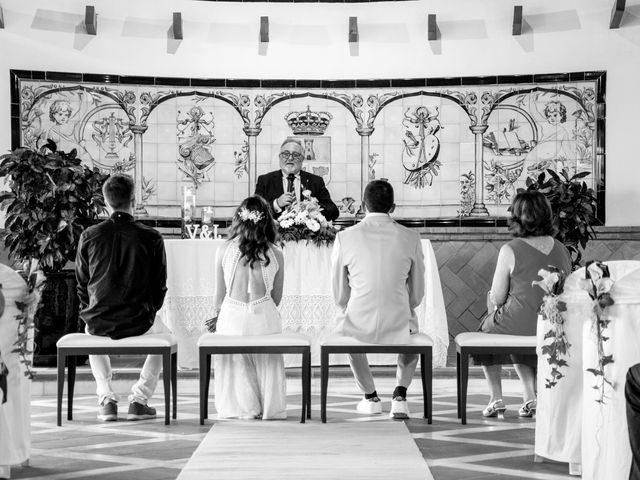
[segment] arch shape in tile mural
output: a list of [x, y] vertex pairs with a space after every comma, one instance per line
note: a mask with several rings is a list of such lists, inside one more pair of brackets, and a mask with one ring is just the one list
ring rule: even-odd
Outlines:
[[504, 218], [513, 195], [530, 178], [547, 169], [590, 173], [584, 180], [598, 193], [598, 219], [604, 223], [604, 106], [606, 73], [583, 72], [554, 75], [522, 75], [511, 77], [387, 80], [298, 81], [292, 80], [216, 80], [105, 76], [102, 84], [99, 75], [12, 71], [12, 100], [19, 115], [12, 117], [12, 144], [37, 148], [50, 137], [64, 150], [75, 148], [84, 163], [107, 172], [125, 172], [135, 176], [139, 215], [179, 219], [182, 187], [194, 187], [198, 205], [213, 207], [216, 218], [230, 218], [235, 205], [252, 192], [258, 175], [280, 168], [276, 157], [283, 139], [299, 138], [305, 147], [304, 169], [323, 177], [344, 219], [359, 213], [363, 188], [371, 179], [386, 178], [395, 188], [398, 217], [428, 221], [478, 224], [478, 217]]

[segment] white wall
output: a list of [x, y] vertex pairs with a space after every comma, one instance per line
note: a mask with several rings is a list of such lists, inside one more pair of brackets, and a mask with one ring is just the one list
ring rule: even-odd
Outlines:
[[[628, 2], [621, 29], [609, 30], [611, 0], [528, 0], [509, 3], [503, 0], [440, 0], [351, 4], [231, 3], [184, 0], [94, 0], [98, 18], [98, 36], [82, 34], [85, 1], [63, 0], [2, 0], [6, 29], [0, 29], [0, 153], [11, 149], [9, 69], [15, 69], [137, 75], [218, 78], [308, 78], [313, 79], [438, 77], [607, 70], [606, 180], [606, 219], [609, 226], [640, 225], [640, 190], [637, 186], [640, 170], [636, 143], [637, 129], [636, 112], [640, 111], [640, 96], [635, 91], [640, 79], [640, 4]], [[352, 57], [347, 41], [348, 17], [357, 15], [360, 35], [359, 54]], [[185, 39], [178, 44], [167, 39], [173, 11], [182, 11]], [[258, 44], [259, 16], [270, 16], [270, 42], [265, 56], [260, 54]], [[511, 36], [513, 3], [522, 4], [527, 27], [521, 37]], [[428, 13], [436, 13], [442, 39], [430, 44], [426, 38]]]

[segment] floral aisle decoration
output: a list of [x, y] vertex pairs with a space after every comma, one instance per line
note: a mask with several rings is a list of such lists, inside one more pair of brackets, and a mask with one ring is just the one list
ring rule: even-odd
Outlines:
[[564, 319], [563, 314], [566, 310], [566, 303], [559, 298], [563, 291], [566, 278], [565, 272], [551, 265], [546, 269], [539, 270], [538, 275], [542, 280], [532, 282], [532, 285], [538, 285], [545, 293], [540, 309], [540, 314], [544, 320], [548, 321], [551, 328], [544, 333], [544, 340], [551, 339], [551, 342], [542, 346], [541, 352], [551, 367], [550, 378], [545, 378], [545, 388], [553, 388], [564, 375], [560, 372], [562, 367], [569, 366], [565, 358], [569, 353], [570, 346], [564, 330]]
[[[17, 353], [20, 362], [25, 366], [25, 370], [24, 375], [31, 380], [34, 378], [35, 374], [32, 368], [32, 361], [29, 359], [33, 351], [30, 347], [35, 315], [43, 290], [45, 279], [43, 272], [35, 269], [37, 261], [31, 261], [32, 268], [27, 271], [18, 271], [25, 279], [27, 286], [27, 292], [23, 299], [14, 301], [19, 311], [15, 318], [17, 322], [17, 338], [10, 353]], [[0, 350], [0, 404], [6, 402], [8, 390], [7, 378], [10, 373], [3, 358], [2, 352]], [[2, 285], [0, 285], [0, 316], [4, 313], [5, 307], [5, 298], [2, 292]]]
[[594, 390], [599, 390], [599, 398], [595, 400], [601, 404], [605, 403], [606, 396], [605, 391], [606, 386], [613, 388], [615, 387], [607, 377], [605, 367], [610, 364], [614, 363], [613, 355], [605, 355], [604, 348], [604, 343], [609, 340], [606, 331], [611, 321], [607, 316], [607, 307], [615, 304], [610, 291], [614, 284], [614, 280], [610, 278], [610, 274], [608, 266], [598, 261], [588, 261], [585, 267], [585, 276], [580, 285], [589, 295], [592, 301], [593, 321], [593, 329], [596, 335], [598, 358], [598, 366], [594, 368], [587, 368], [586, 371], [592, 373], [595, 377], [596, 383], [593, 387]]
[[331, 245], [335, 239], [338, 228], [325, 218], [321, 211], [321, 207], [317, 199], [311, 196], [311, 192], [305, 189], [302, 193], [302, 200], [293, 203], [287, 207], [277, 220], [280, 239], [283, 244], [286, 242], [298, 242], [303, 241], [310, 242], [317, 246]]

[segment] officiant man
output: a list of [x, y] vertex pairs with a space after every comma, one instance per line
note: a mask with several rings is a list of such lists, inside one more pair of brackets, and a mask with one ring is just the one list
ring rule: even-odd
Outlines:
[[[337, 315], [337, 333], [368, 343], [383, 344], [408, 344], [412, 333], [418, 333], [419, 327], [415, 310], [420, 304], [424, 296], [424, 259], [419, 233], [398, 224], [390, 216], [395, 207], [393, 188], [387, 181], [375, 180], [366, 185], [363, 201], [367, 213], [362, 222], [337, 234], [332, 255], [332, 283], [334, 298], [340, 310]], [[382, 414], [382, 408], [368, 362], [365, 354], [349, 354], [350, 364], [357, 384], [365, 397], [357, 404], [357, 412], [367, 414]], [[418, 355], [399, 354], [396, 378], [396, 387], [393, 392], [390, 416], [395, 419], [405, 419], [409, 417], [409, 409], [406, 399], [407, 391], [416, 370]]]
[[301, 200], [303, 190], [311, 191], [311, 196], [317, 199], [322, 209], [322, 213], [328, 221], [335, 220], [339, 215], [338, 207], [333, 202], [321, 176], [316, 175], [302, 170], [304, 148], [300, 140], [288, 138], [281, 144], [279, 156], [280, 169], [258, 177], [254, 195], [260, 195], [271, 205], [274, 213], [274, 218], [278, 217], [284, 209], [296, 201]]

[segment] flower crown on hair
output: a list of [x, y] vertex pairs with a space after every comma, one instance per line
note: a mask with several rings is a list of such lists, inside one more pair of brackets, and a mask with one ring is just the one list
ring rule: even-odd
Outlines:
[[263, 213], [253, 210], [249, 210], [245, 207], [242, 207], [238, 214], [240, 218], [243, 222], [252, 221], [256, 225], [263, 217]]

